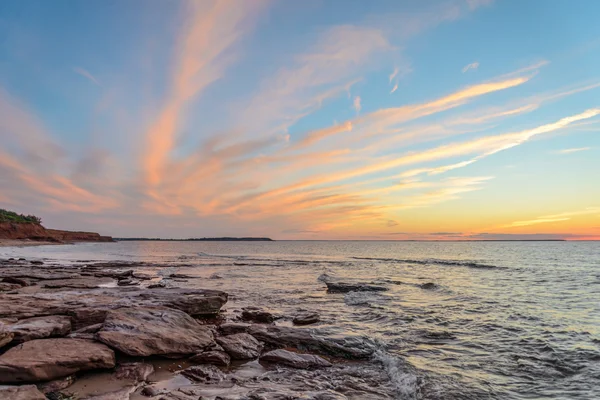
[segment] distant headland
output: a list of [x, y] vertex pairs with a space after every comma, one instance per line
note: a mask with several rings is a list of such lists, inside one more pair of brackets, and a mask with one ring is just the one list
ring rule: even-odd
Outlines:
[[201, 238], [174, 239], [154, 238], [114, 238], [115, 241], [274, 241], [273, 239], [264, 237], [205, 237]]

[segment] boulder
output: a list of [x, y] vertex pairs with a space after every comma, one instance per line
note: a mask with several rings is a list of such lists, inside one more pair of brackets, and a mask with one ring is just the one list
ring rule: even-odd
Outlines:
[[340, 357], [351, 359], [361, 359], [368, 358], [375, 352], [376, 348], [375, 344], [366, 338], [360, 337], [336, 338], [329, 338], [311, 333], [308, 330], [277, 326], [261, 325], [254, 325], [249, 329], [249, 333], [257, 339], [275, 348], [293, 347], [303, 351], [309, 351]]
[[103, 327], [96, 335], [100, 341], [126, 354], [133, 356], [142, 356], [161, 355], [171, 357], [181, 357], [201, 352], [208, 347], [214, 344], [213, 334], [209, 328], [201, 325], [188, 315], [182, 311], [160, 307], [153, 308], [124, 308], [108, 312]]
[[260, 323], [271, 323], [275, 320], [275, 316], [271, 313], [262, 309], [254, 307], [248, 307], [243, 309], [241, 316], [242, 320], [255, 322]]
[[56, 339], [43, 339], [29, 341], [10, 349], [0, 357], [0, 383], [13, 383], [47, 381], [68, 376], [80, 371], [96, 369], [111, 368], [115, 367], [115, 356], [113, 351], [103, 344], [79, 339], [58, 338]]
[[264, 354], [260, 357], [260, 361], [285, 365], [293, 368], [306, 369], [329, 367], [333, 365], [330, 362], [316, 355], [305, 354], [301, 354], [282, 349], [277, 349]]
[[9, 386], [4, 386], [0, 385], [0, 399], [13, 400], [46, 400], [46, 396], [37, 389], [35, 385]]
[[307, 325], [316, 323], [320, 321], [320, 317], [318, 314], [314, 313], [303, 313], [296, 315], [293, 320], [294, 325]]
[[135, 362], [131, 363], [123, 363], [118, 365], [115, 371], [114, 375], [116, 379], [123, 380], [129, 380], [135, 383], [143, 382], [147, 380], [148, 376], [154, 372], [154, 367], [152, 364], [141, 362]]
[[231, 361], [230, 357], [226, 352], [222, 351], [205, 351], [207, 352], [200, 353], [190, 358], [190, 362], [201, 364], [209, 364], [223, 366], [229, 366]]
[[225, 374], [214, 365], [199, 365], [187, 368], [181, 372], [182, 375], [191, 380], [195, 382], [208, 383], [216, 383], [220, 382], [225, 379]]
[[32, 340], [53, 337], [61, 337], [67, 335], [71, 329], [71, 319], [66, 316], [56, 315], [54, 316], [50, 316], [36, 317], [20, 320], [16, 324], [6, 326], [8, 330], [14, 333], [14, 337], [13, 342], [17, 343], [21, 343]]
[[217, 338], [217, 343], [222, 346], [227, 353], [235, 360], [244, 360], [257, 358], [260, 354], [262, 347], [259, 341], [254, 337], [246, 333], [235, 334]]

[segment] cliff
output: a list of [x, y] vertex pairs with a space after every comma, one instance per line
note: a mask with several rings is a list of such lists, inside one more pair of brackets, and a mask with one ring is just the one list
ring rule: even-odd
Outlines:
[[21, 240], [25, 239], [37, 241], [62, 242], [113, 242], [112, 238], [108, 236], [102, 236], [97, 233], [91, 232], [77, 232], [49, 229], [44, 228], [42, 225], [33, 223], [0, 222], [0, 239], [6, 239]]

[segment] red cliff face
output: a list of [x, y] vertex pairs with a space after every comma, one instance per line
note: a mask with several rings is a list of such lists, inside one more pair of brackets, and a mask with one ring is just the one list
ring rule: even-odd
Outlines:
[[22, 223], [0, 222], [0, 239], [25, 239], [42, 241], [61, 242], [113, 242], [112, 238], [108, 236], [102, 236], [97, 233], [91, 232], [77, 232], [47, 229], [41, 225], [32, 223]]

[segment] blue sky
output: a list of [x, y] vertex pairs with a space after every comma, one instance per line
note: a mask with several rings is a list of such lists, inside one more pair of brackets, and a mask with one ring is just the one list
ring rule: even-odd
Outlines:
[[284, 239], [342, 239], [346, 238], [429, 239], [432, 232], [454, 232], [446, 239], [491, 237], [538, 238], [600, 238], [600, 185], [596, 185], [600, 147], [600, 29], [595, 18], [600, 12], [599, 2], [481, 0], [399, 1], [171, 1], [117, 2], [95, 1], [8, 1], [0, 3], [0, 185], [0, 207], [41, 215], [48, 226], [70, 229], [90, 229], [117, 236], [164, 236], [264, 235]]

